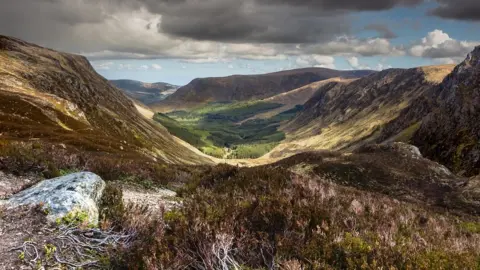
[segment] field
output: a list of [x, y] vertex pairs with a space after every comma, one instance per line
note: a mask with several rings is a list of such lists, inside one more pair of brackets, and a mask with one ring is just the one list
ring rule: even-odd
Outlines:
[[263, 119], [247, 120], [257, 114], [281, 107], [281, 104], [269, 103], [257, 101], [251, 101], [247, 102], [225, 103], [214, 103], [193, 110], [188, 112], [184, 111], [177, 111], [166, 114], [157, 113], [153, 118], [167, 128], [169, 132], [194, 146], [206, 154], [220, 158], [257, 158], [262, 156], [267, 153], [272, 149], [281, 141], [285, 139], [285, 134], [277, 129], [281, 122], [291, 119], [301, 107], [300, 106], [267, 119]]

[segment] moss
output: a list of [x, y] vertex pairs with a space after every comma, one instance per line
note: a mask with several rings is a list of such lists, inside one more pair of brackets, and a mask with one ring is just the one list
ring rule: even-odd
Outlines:
[[395, 139], [395, 141], [409, 143], [411, 139], [415, 133], [420, 127], [422, 123], [421, 121], [418, 122], [410, 126], [401, 132], [399, 134]]
[[480, 223], [472, 222], [464, 222], [460, 223], [460, 228], [464, 231], [471, 233], [480, 234]]
[[61, 218], [57, 218], [56, 221], [57, 225], [77, 226], [82, 225], [87, 225], [88, 223], [89, 216], [87, 212], [83, 211], [75, 210], [73, 210], [63, 217]]
[[182, 212], [177, 210], [171, 210], [164, 213], [163, 218], [167, 223], [172, 222], [184, 222], [186, 219]]

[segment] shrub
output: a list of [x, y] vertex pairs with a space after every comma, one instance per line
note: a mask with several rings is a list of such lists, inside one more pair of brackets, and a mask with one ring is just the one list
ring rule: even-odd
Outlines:
[[[140, 239], [138, 248], [145, 252], [140, 264], [159, 269], [189, 268], [194, 269], [218, 269], [226, 265], [240, 269], [270, 269], [274, 267], [295, 266], [303, 269], [477, 269], [480, 256], [480, 236], [464, 230], [455, 225], [459, 217], [437, 213], [433, 210], [397, 201], [381, 195], [338, 186], [320, 179], [303, 178], [292, 174], [280, 167], [271, 166], [252, 168], [239, 168], [226, 165], [219, 165], [195, 176], [181, 191], [183, 207], [163, 214], [163, 218], [157, 217], [158, 226], [164, 230], [155, 236], [149, 233], [144, 245]], [[122, 255], [128, 259], [131, 249]]]

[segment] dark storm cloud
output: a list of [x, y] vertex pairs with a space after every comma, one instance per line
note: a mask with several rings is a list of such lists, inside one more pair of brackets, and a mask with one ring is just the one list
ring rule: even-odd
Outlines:
[[440, 6], [432, 10], [430, 13], [437, 16], [444, 18], [461, 20], [480, 21], [480, 0], [437, 0]]
[[284, 4], [292, 6], [306, 6], [310, 8], [319, 9], [326, 11], [336, 10], [351, 11], [374, 11], [385, 10], [393, 8], [397, 6], [413, 6], [421, 3], [425, 0], [256, 0], [261, 3], [276, 4]]
[[231, 42], [285, 43], [309, 43], [327, 40], [338, 34], [344, 34], [349, 32], [349, 17], [341, 12], [335, 15], [315, 10], [310, 10], [306, 7], [278, 6], [259, 5], [253, 2], [208, 0], [192, 6], [189, 2], [182, 5], [176, 4], [174, 8], [167, 8], [163, 14], [159, 29], [164, 32], [175, 36], [192, 38], [198, 40], [209, 40]]
[[365, 30], [377, 31], [381, 38], [390, 39], [392, 39], [398, 37], [392, 30], [388, 28], [388, 26], [381, 24], [370, 24], [366, 26], [365, 25]]
[[[190, 0], [168, 1], [138, 0], [152, 12], [162, 13], [162, 22], [159, 26], [160, 30], [174, 36], [192, 38], [198, 40], [206, 40], [234, 42], [283, 43], [311, 43], [329, 40], [336, 35], [348, 34], [350, 29], [349, 13], [356, 11], [381, 10], [391, 9], [396, 6], [412, 6], [420, 3], [424, 0], [272, 0], [208, 0], [200, 1]], [[389, 34], [389, 33], [382, 32], [382, 35]]]

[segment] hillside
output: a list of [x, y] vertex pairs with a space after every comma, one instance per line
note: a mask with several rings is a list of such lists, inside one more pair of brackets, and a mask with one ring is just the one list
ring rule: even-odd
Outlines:
[[322, 68], [306, 68], [259, 75], [237, 75], [225, 77], [209, 78], [199, 78], [178, 89], [177, 92], [160, 102], [150, 105], [154, 110], [160, 112], [167, 112], [175, 110], [186, 110], [213, 102], [227, 102], [256, 100], [268, 98], [310, 84], [310, 83], [337, 77], [342, 78], [357, 78], [371, 74], [374, 71], [340, 71]]
[[442, 163], [456, 171], [469, 176], [479, 174], [480, 172], [480, 46], [467, 56], [466, 60], [459, 64], [449, 76], [447, 76], [440, 86], [434, 89], [433, 94], [437, 106], [431, 113], [423, 119], [422, 124], [419, 129], [412, 138], [412, 142], [419, 146], [421, 150], [425, 155]]
[[207, 162], [176, 142], [162, 126], [144, 118], [137, 110], [132, 101], [119, 90], [109, 84], [107, 80], [96, 73], [85, 57], [57, 52], [5, 36], [0, 36], [0, 141], [18, 141], [33, 140], [64, 144], [86, 151], [114, 153], [118, 156], [146, 156], [155, 157], [165, 162], [178, 163], [190, 163]]
[[129, 96], [147, 105], [158, 102], [164, 99], [175, 92], [180, 86], [173, 85], [166, 83], [162, 82], [152, 83], [148, 83], [132, 80], [110, 80], [109, 82], [118, 88], [122, 90]]
[[293, 90], [270, 97], [262, 100], [264, 102], [275, 104], [281, 104], [282, 106], [268, 111], [266, 112], [257, 114], [247, 120], [260, 119], [267, 119], [279, 114], [293, 109], [298, 106], [302, 106], [323, 86], [331, 82], [341, 82], [343, 81], [348, 82], [356, 79], [349, 79], [333, 78], [312, 83]]
[[[377, 141], [381, 137], [384, 126], [399, 117], [402, 110], [411, 106], [416, 100], [441, 82], [441, 79], [450, 73], [454, 66], [443, 66], [425, 67], [409, 69], [389, 69], [351, 82], [331, 82], [321, 87], [312, 98], [305, 103], [304, 108], [296, 117], [281, 128], [287, 135], [287, 140], [275, 149], [269, 156], [276, 157], [289, 155], [307, 150], [322, 149], [337, 150], [357, 147], [370, 142]], [[398, 134], [403, 132], [407, 127], [400, 125], [393, 133]], [[408, 141], [411, 135], [406, 129], [403, 140]], [[424, 113], [418, 116], [423, 117]]]

